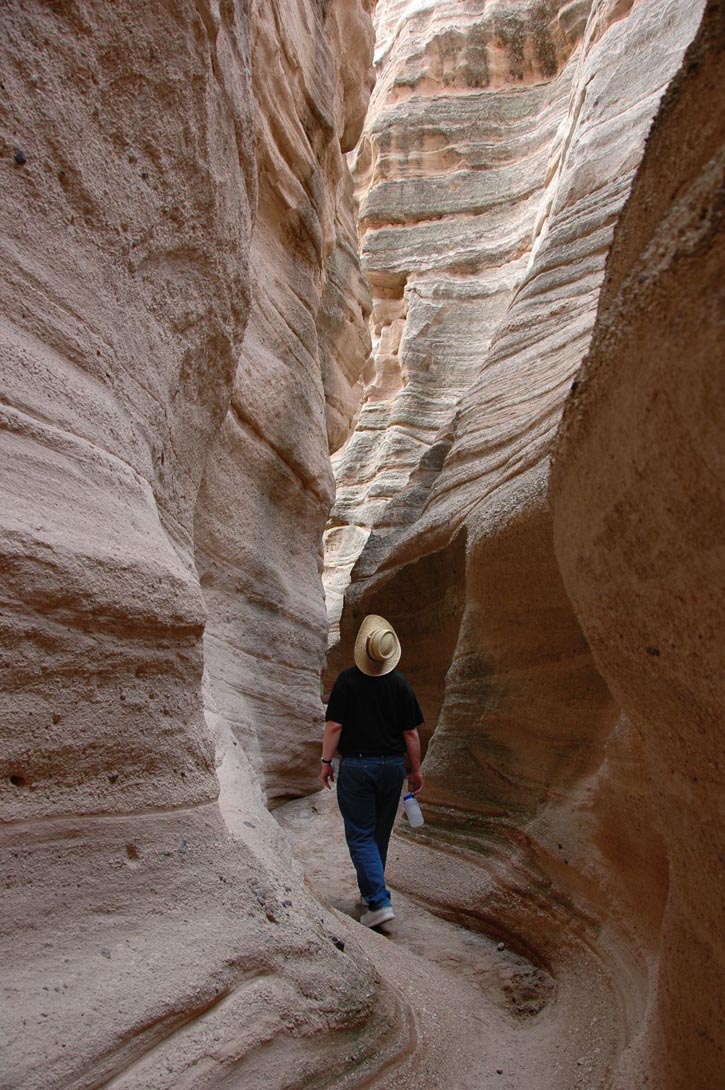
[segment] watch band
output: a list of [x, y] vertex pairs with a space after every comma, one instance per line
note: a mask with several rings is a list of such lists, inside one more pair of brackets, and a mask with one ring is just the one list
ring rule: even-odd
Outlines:
[[330, 759], [321, 758], [321, 763], [332, 765], [332, 760]]

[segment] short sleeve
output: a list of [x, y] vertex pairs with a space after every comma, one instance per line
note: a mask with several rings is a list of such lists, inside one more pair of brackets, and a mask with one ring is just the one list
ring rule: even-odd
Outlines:
[[423, 723], [423, 715], [417, 699], [410, 683], [405, 679], [404, 684], [401, 690], [400, 699], [401, 710], [400, 711], [400, 727], [401, 731], [406, 731], [415, 729]]
[[326, 721], [332, 721], [342, 724], [345, 722], [347, 709], [346, 706], [346, 687], [342, 673], [337, 678], [331, 691], [326, 713]]

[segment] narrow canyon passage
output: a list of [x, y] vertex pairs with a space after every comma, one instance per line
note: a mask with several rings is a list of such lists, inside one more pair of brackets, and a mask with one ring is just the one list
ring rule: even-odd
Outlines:
[[[725, 467], [723, 456], [725, 17], [722, 0], [59, 0], [0, 3], [0, 678], [1, 1090], [721, 1090], [725, 996], [722, 765]], [[389, 861], [397, 918], [384, 934], [363, 928], [334, 794], [318, 790], [325, 699], [366, 613], [387, 616], [403, 641], [402, 667], [424, 706], [425, 827], [414, 834], [399, 822]]]
[[422, 1086], [454, 1086], [460, 1090], [483, 1088], [558, 1090], [563, 1087], [579, 1090], [610, 1085], [613, 1063], [626, 1035], [626, 1021], [617, 981], [608, 976], [606, 965], [593, 949], [574, 942], [571, 959], [553, 974], [510, 945], [503, 929], [492, 938], [492, 923], [477, 919], [475, 909], [491, 876], [474, 853], [444, 852], [424, 833], [405, 833], [405, 819], [398, 817], [402, 833], [393, 839], [387, 872], [394, 895], [396, 919], [375, 932], [359, 925], [359, 893], [345, 844], [334, 792], [324, 792], [283, 805], [275, 813], [306, 873], [310, 887], [337, 919], [336, 937], [339, 943], [360, 943], [386, 985], [394, 990], [396, 1043], [377, 1057], [366, 1074], [358, 1065], [349, 1085], [407, 1090]]

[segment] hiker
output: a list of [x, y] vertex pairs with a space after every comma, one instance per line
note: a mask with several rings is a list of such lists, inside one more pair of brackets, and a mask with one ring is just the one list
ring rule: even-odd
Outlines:
[[390, 891], [386, 888], [384, 874], [388, 845], [397, 811], [406, 768], [406, 754], [409, 762], [408, 783], [410, 792], [416, 794], [424, 787], [420, 769], [420, 742], [418, 730], [424, 719], [410, 683], [396, 668], [401, 656], [400, 642], [391, 625], [381, 616], [369, 615], [364, 619], [357, 636], [354, 649], [355, 665], [339, 674], [333, 686], [328, 703], [323, 741], [320, 780], [329, 789], [334, 781], [332, 758], [337, 749], [341, 755], [337, 789], [338, 805], [344, 820], [345, 835], [365, 907], [360, 921], [367, 926], [374, 927], [394, 918]]

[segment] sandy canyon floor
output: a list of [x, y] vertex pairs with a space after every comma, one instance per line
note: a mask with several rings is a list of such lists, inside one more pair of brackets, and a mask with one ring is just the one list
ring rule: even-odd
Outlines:
[[446, 891], [460, 883], [469, 884], [471, 868], [486, 870], [482, 860], [432, 846], [429, 835], [406, 832], [402, 815], [391, 843], [387, 873], [394, 898], [396, 920], [374, 931], [359, 924], [359, 896], [333, 789], [291, 802], [274, 812], [287, 833], [313, 893], [338, 917], [341, 943], [352, 940], [363, 946], [385, 984], [393, 991], [400, 1020], [396, 1039], [408, 1042], [383, 1057], [373, 1074], [361, 1066], [345, 1086], [395, 1090], [442, 1087], [452, 1090], [593, 1090], [611, 1086], [609, 1058], [618, 1053], [625, 1030], [623, 1016], [605, 970], [593, 953], [583, 947], [577, 962], [558, 978], [497, 939], [445, 918]]

